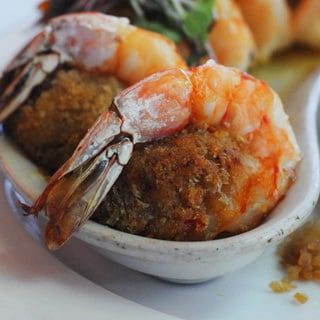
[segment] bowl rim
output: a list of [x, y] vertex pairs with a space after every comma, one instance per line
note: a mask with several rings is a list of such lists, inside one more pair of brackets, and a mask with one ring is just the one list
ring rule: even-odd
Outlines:
[[[261, 224], [257, 227], [243, 233], [225, 238], [202, 241], [174, 241], [149, 238], [120, 231], [98, 223], [89, 220], [74, 236], [89, 243], [101, 248], [123, 253], [125, 251], [127, 255], [135, 255], [137, 250], [142, 251], [151, 258], [156, 252], [163, 256], [163, 260], [165, 255], [191, 255], [197, 259], [206, 253], [207, 257], [223, 253], [227, 255], [231, 248], [241, 248], [243, 252], [267, 246], [280, 241], [287, 235], [295, 230], [309, 215], [316, 204], [320, 190], [320, 161], [317, 134], [317, 126], [316, 122], [318, 111], [318, 107], [320, 100], [320, 70], [311, 75], [303, 85], [306, 89], [311, 88], [310, 93], [307, 97], [306, 101], [307, 107], [303, 108], [304, 112], [300, 111], [307, 137], [307, 147], [312, 150], [313, 156], [309, 159], [311, 163], [310, 172], [310, 179], [312, 179], [308, 185], [307, 194], [303, 201], [294, 207], [289, 214], [278, 220], [275, 227], [272, 217], [276, 215], [277, 209], [285, 200], [278, 204], [273, 213]], [[0, 153], [0, 166], [5, 176], [14, 186], [20, 195], [25, 199], [33, 201], [32, 196], [28, 195], [28, 191], [22, 189], [16, 176], [12, 174], [12, 169], [6, 162], [4, 157]], [[0, 147], [3, 142], [10, 144], [9, 140], [4, 135], [0, 135]], [[13, 150], [16, 147], [11, 146]]]

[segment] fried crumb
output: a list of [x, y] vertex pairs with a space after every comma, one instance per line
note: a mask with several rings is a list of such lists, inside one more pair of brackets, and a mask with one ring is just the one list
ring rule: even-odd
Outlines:
[[298, 293], [295, 293], [294, 297], [295, 301], [296, 301], [300, 304], [304, 304], [308, 301], [308, 297], [304, 294], [300, 292], [296, 292]]
[[269, 284], [269, 288], [271, 288], [274, 293], [282, 293], [292, 291], [295, 287], [290, 281], [284, 280], [280, 280], [282, 281], [271, 281]]
[[[280, 261], [282, 266], [286, 272], [286, 276], [280, 281], [273, 281], [268, 284], [274, 293], [279, 293], [291, 291], [295, 287], [292, 283], [292, 281], [320, 281], [320, 221], [316, 219], [313, 219], [285, 239], [279, 247], [277, 252], [280, 257]], [[299, 304], [303, 304], [307, 302], [309, 298], [304, 294], [296, 291], [294, 298]]]
[[291, 280], [305, 280], [320, 281], [320, 221], [314, 220], [309, 222], [291, 235], [279, 246], [278, 253], [281, 259], [281, 263], [287, 274], [287, 278]]

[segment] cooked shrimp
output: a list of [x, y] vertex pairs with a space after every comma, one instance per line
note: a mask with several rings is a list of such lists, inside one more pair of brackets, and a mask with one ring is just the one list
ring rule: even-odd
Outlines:
[[89, 71], [111, 74], [128, 84], [132, 84], [155, 72], [171, 67], [185, 67], [184, 62], [177, 52], [173, 43], [161, 35], [132, 26], [126, 18], [118, 18], [97, 13], [83, 13], [66, 15], [53, 19], [45, 29], [33, 39], [29, 45], [12, 61], [6, 70], [0, 84], [0, 121], [4, 120], [18, 108], [30, 96], [32, 89], [44, 82], [60, 65], [64, 64]]
[[216, 0], [214, 3], [214, 22], [210, 32], [209, 31], [208, 39], [209, 43], [213, 50], [213, 54], [219, 63], [229, 66], [240, 68], [242, 70], [246, 70], [254, 60], [256, 52], [256, 45], [251, 31], [236, 4], [233, 0]]
[[190, 124], [209, 128], [219, 128], [225, 130], [242, 149], [244, 158], [235, 161], [242, 166], [240, 175], [234, 178], [233, 185], [222, 187], [220, 192], [226, 194], [217, 200], [225, 204], [222, 209], [212, 204], [209, 227], [213, 228], [212, 238], [224, 231], [236, 233], [252, 228], [260, 222], [276, 204], [286, 192], [295, 176], [295, 169], [300, 159], [300, 152], [292, 130], [279, 98], [265, 82], [257, 80], [235, 69], [222, 66], [211, 61], [189, 71], [176, 68], [154, 74], [124, 91], [115, 98], [113, 106], [100, 117], [79, 145], [72, 157], [61, 167], [51, 179], [45, 190], [33, 206], [25, 209], [31, 214], [38, 214], [43, 207], [50, 220], [46, 230], [46, 241], [49, 249], [57, 249], [90, 217], [107, 194], [131, 157], [135, 144], [144, 143], [177, 133]]
[[292, 8], [293, 16], [293, 21], [294, 35], [298, 42], [309, 45], [316, 48], [320, 48], [320, 0], [301, 0]]
[[239, 6], [245, 19], [250, 27], [258, 47], [258, 59], [261, 61], [267, 61], [273, 53], [278, 50], [286, 47], [290, 44], [292, 37], [292, 30], [290, 12], [285, 0], [235, 0]]

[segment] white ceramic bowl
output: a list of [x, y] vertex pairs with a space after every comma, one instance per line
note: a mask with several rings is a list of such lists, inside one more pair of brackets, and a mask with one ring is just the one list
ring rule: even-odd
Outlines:
[[[299, 166], [297, 180], [284, 199], [262, 225], [248, 232], [224, 239], [200, 242], [179, 242], [151, 239], [124, 233], [90, 221], [74, 236], [90, 244], [101, 253], [111, 259], [130, 268], [174, 282], [193, 283], [205, 281], [230, 272], [249, 263], [261, 255], [268, 246], [278, 242], [298, 227], [308, 217], [315, 205], [319, 194], [320, 177], [319, 172], [319, 154], [317, 136], [317, 109], [319, 104], [320, 90], [320, 74], [315, 74], [298, 89], [286, 102], [286, 111], [290, 116], [293, 127], [304, 156], [303, 160]], [[3, 171], [16, 190], [26, 202], [34, 201], [43, 189], [46, 181], [35, 166], [28, 160], [2, 135], [0, 139], [0, 163]]]

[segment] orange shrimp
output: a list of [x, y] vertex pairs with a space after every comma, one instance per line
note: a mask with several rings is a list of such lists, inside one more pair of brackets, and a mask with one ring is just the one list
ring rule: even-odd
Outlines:
[[138, 28], [129, 24], [129, 20], [125, 18], [119, 18], [98, 13], [80, 13], [61, 16], [53, 19], [21, 52], [9, 65], [5, 71], [0, 83], [0, 122], [4, 120], [26, 101], [33, 89], [43, 83], [57, 68], [63, 64], [87, 70], [113, 75], [128, 84], [132, 84], [155, 72], [172, 67], [186, 67], [175, 46], [170, 40], [156, 33]]
[[292, 9], [293, 23], [294, 35], [297, 41], [315, 48], [320, 48], [320, 1], [316, 0], [300, 0], [296, 6]]
[[257, 59], [263, 62], [269, 59], [272, 54], [277, 51], [286, 47], [291, 43], [293, 34], [292, 33], [291, 16], [289, 8], [285, 0], [235, 0], [240, 8], [244, 18], [248, 24], [254, 36], [258, 48]]
[[213, 25], [209, 33], [208, 38], [209, 45], [212, 49], [217, 62], [229, 66], [236, 67], [242, 70], [246, 70], [252, 63], [255, 59], [256, 53], [256, 47], [252, 32], [243, 17], [236, 3], [232, 0], [216, 0], [214, 3], [214, 13], [215, 17]]

